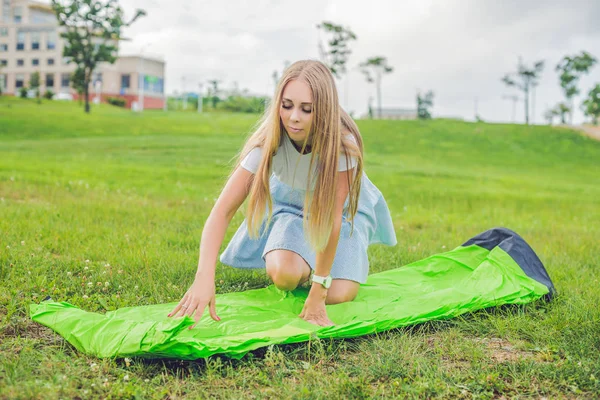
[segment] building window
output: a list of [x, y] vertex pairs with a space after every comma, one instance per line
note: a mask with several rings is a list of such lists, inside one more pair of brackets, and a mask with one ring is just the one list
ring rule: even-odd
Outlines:
[[7, 23], [10, 22], [11, 2], [11, 0], [2, 0], [2, 8], [3, 22]]
[[61, 74], [61, 87], [64, 88], [68, 88], [70, 84], [70, 74], [68, 73], [65, 73]]
[[130, 74], [122, 74], [121, 79], [121, 89], [129, 89], [130, 87]]
[[149, 75], [141, 75], [140, 73], [139, 81], [140, 88], [143, 84], [144, 91], [148, 92], [157, 93], [163, 93], [164, 87], [164, 82], [163, 78], [158, 77]]
[[31, 49], [34, 50], [39, 50], [40, 48], [40, 33], [38, 32], [31, 32]]
[[47, 49], [49, 50], [56, 49], [57, 35], [56, 31], [52, 31], [54, 32], [49, 32], [47, 36]]
[[2, 89], [2, 92], [5, 92], [7, 87], [7, 75], [5, 74], [0, 74], [0, 89]]
[[6, 59], [0, 59], [0, 66], [4, 67], [7, 66], [8, 62]]
[[47, 65], [54, 65], [54, 59], [52, 58], [48, 58], [47, 61]]
[[1, 45], [0, 43], [0, 52], [7, 52], [8, 50], [8, 44], [6, 44], [2, 43]]
[[35, 8], [30, 8], [29, 13], [29, 19], [30, 23], [37, 24], [47, 24], [56, 22], [56, 17], [54, 13], [33, 9]]
[[47, 89], [55, 87], [54, 86], [54, 74], [46, 74], [45, 85]]
[[16, 74], [16, 78], [15, 83], [16, 88], [20, 88], [24, 86], [24, 78], [25, 80], [24, 74]]
[[17, 66], [24, 66], [24, 59], [17, 59]]
[[21, 7], [14, 7], [13, 15], [15, 24], [16, 23], [21, 23], [22, 21], [22, 16], [23, 8]]
[[24, 50], [25, 48], [25, 32], [18, 32], [17, 35], [17, 50]]
[[8, 36], [8, 28], [4, 27], [0, 27], [0, 37], [3, 37]]
[[32, 59], [32, 66], [38, 66], [39, 64], [39, 59]]

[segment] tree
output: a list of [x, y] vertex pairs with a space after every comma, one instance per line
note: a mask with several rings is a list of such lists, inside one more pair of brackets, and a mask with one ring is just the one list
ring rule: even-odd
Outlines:
[[591, 117], [593, 125], [598, 125], [598, 120], [600, 117], [600, 84], [596, 84], [596, 86], [592, 88], [588, 94], [588, 98], [583, 101], [582, 108], [585, 115]]
[[213, 79], [215, 80], [211, 80], [207, 81], [214, 87], [210, 88], [209, 86], [209, 95], [212, 99], [212, 105], [213, 109], [216, 109], [217, 105], [217, 104], [220, 100], [218, 96], [219, 94], [219, 90], [218, 86], [220, 82], [219, 80]]
[[[77, 68], [71, 75], [70, 80], [71, 78], [71, 87], [77, 92], [78, 96], [79, 104], [83, 103], [82, 102], [82, 98], [84, 97], [86, 84], [85, 79], [85, 73], [83, 69]], [[86, 111], [89, 112], [89, 111], [86, 107]]]
[[368, 59], [364, 62], [359, 65], [362, 71], [366, 78], [367, 82], [371, 83], [375, 82], [377, 91], [378, 107], [378, 117], [381, 118], [381, 80], [383, 75], [393, 72], [393, 67], [389, 66], [385, 57], [379, 57], [373, 57]]
[[327, 43], [327, 49], [321, 40], [319, 42], [319, 51], [321, 59], [328, 67], [333, 75], [339, 80], [346, 71], [346, 64], [351, 52], [348, 46], [349, 42], [357, 39], [356, 35], [348, 28], [325, 21], [317, 25], [318, 30], [319, 29], [332, 36]]
[[566, 56], [557, 64], [555, 69], [559, 74], [559, 82], [565, 94], [566, 100], [571, 110], [569, 117], [570, 122], [572, 125], [573, 113], [573, 100], [575, 96], [579, 94], [579, 90], [577, 86], [579, 80], [582, 75], [588, 73], [591, 68], [596, 64], [597, 59], [590, 54], [584, 51], [582, 51], [580, 55]]
[[30, 80], [30, 88], [34, 91], [36, 99], [40, 100], [39, 99], [39, 95], [40, 95], [39, 91], [40, 83], [40, 73], [38, 71], [31, 73]]
[[517, 72], [507, 74], [501, 79], [508, 87], [514, 87], [524, 92], [525, 120], [526, 124], [529, 124], [529, 95], [532, 87], [536, 86], [544, 67], [544, 61], [538, 61], [530, 68], [523, 64], [521, 58], [519, 58]]
[[432, 91], [428, 91], [423, 97], [420, 93], [417, 93], [417, 113], [419, 119], [431, 119], [432, 117], [429, 109], [433, 107], [433, 102], [434, 94]]
[[547, 109], [544, 113], [544, 117], [548, 123], [548, 125], [552, 125], [555, 117], [558, 115], [557, 110], [554, 108], [550, 108], [552, 109]]
[[52, 0], [52, 7], [57, 17], [59, 26], [66, 28], [65, 32], [61, 33], [61, 37], [66, 41], [62, 55], [77, 65], [75, 73], [83, 78], [82, 87], [85, 98], [85, 112], [90, 113], [89, 100], [89, 85], [93, 72], [100, 62], [114, 63], [116, 59], [118, 41], [122, 39], [121, 32], [122, 28], [129, 26], [140, 17], [146, 15], [145, 11], [138, 9], [132, 19], [128, 22], [124, 22], [124, 13], [117, 0]]
[[561, 102], [556, 105], [554, 109], [555, 115], [560, 116], [561, 122], [561, 124], [566, 124], [566, 115], [570, 113], [571, 111], [569, 105], [563, 102]]

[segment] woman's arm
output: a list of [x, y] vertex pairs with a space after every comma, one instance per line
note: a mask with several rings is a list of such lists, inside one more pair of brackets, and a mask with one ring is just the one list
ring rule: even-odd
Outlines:
[[198, 266], [194, 282], [178, 304], [168, 316], [182, 316], [187, 315], [195, 318], [196, 323], [200, 320], [208, 304], [211, 317], [215, 320], [220, 320], [216, 313], [215, 302], [215, 272], [218, 253], [224, 238], [229, 223], [247, 196], [253, 180], [254, 175], [240, 166], [227, 182], [204, 225], [201, 240]]
[[241, 167], [239, 167], [230, 178], [225, 186], [211, 211], [203, 229], [201, 240], [198, 267], [195, 278], [210, 279], [214, 280], [218, 252], [224, 239], [225, 234], [231, 220], [248, 195], [254, 176], [251, 172]]
[[[336, 193], [336, 199], [334, 205], [334, 220], [332, 230], [327, 244], [324, 250], [317, 253], [316, 257], [315, 274], [319, 276], [328, 276], [331, 270], [337, 249], [342, 223], [343, 207], [349, 192], [349, 174], [353, 173], [355, 169], [338, 172], [338, 183]], [[325, 309], [325, 302], [327, 295], [327, 289], [322, 285], [318, 283], [312, 283], [304, 308], [300, 316], [307, 321], [321, 325], [332, 325], [333, 323], [328, 319]]]

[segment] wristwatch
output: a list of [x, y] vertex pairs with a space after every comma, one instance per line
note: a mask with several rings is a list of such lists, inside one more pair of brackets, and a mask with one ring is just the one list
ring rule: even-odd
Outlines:
[[327, 289], [331, 286], [332, 279], [330, 275], [324, 277], [313, 274], [312, 277], [312, 282], [315, 282], [321, 284]]

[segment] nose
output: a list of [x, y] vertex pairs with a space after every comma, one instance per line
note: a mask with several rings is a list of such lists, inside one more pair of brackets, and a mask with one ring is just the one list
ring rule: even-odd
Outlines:
[[297, 108], [295, 108], [292, 110], [292, 114], [290, 116], [290, 120], [295, 121], [299, 121], [299, 112]]

